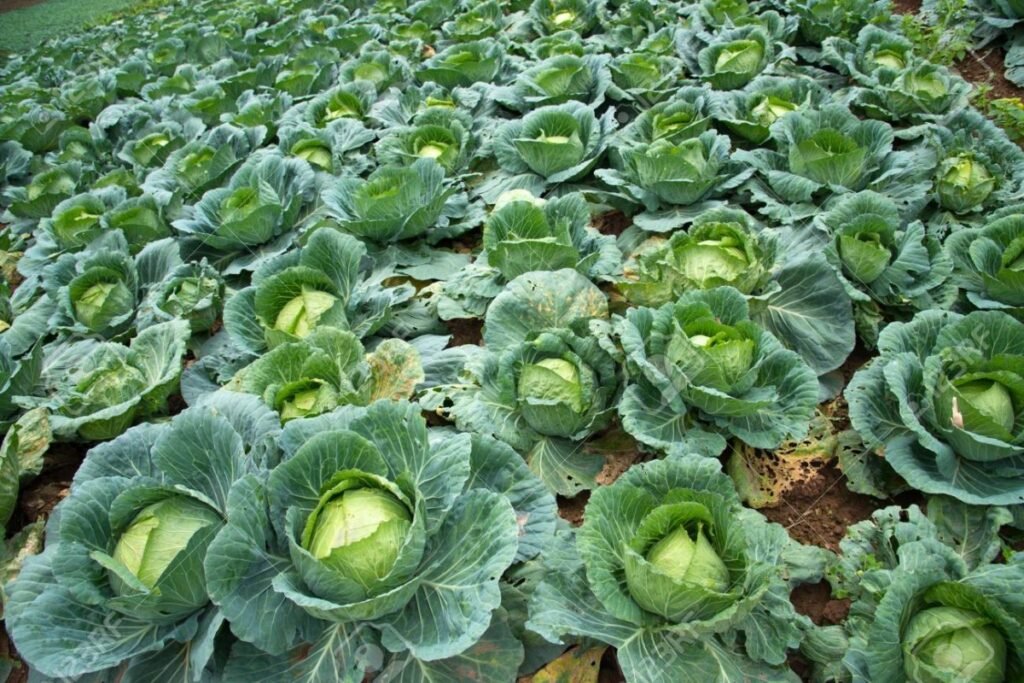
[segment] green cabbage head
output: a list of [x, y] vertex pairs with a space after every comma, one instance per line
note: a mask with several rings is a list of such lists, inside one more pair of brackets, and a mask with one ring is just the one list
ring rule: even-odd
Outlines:
[[536, 197], [527, 190], [514, 190], [501, 194], [483, 229], [483, 247], [488, 265], [499, 270], [505, 279], [511, 280], [529, 271], [553, 271], [565, 268], [573, 268], [592, 278], [597, 278], [617, 269], [620, 253], [614, 245], [614, 237], [600, 234], [590, 226], [590, 207], [581, 194], [573, 193], [547, 200]]
[[147, 297], [148, 310], [157, 320], [166, 320], [176, 318], [188, 320], [193, 332], [205, 332], [212, 328], [221, 314], [224, 290], [224, 284], [218, 272], [206, 262], [184, 264], [173, 271], [160, 283], [152, 288]]
[[343, 231], [363, 239], [381, 243], [393, 242], [422, 236], [437, 227], [446, 203], [455, 190], [445, 178], [444, 168], [433, 158], [443, 156], [443, 150], [436, 148], [437, 154], [425, 154], [408, 166], [383, 166], [366, 178], [342, 178], [324, 193], [324, 202], [330, 216], [337, 220]]
[[880, 355], [856, 374], [846, 391], [852, 423], [872, 448], [885, 448], [885, 461], [913, 487], [927, 493], [948, 495], [970, 505], [993, 505], [1019, 503], [1024, 492], [1024, 360], [1024, 324], [1000, 311], [976, 311], [966, 315], [930, 309], [919, 313], [909, 323], [890, 323], [879, 336]]
[[629, 543], [630, 552], [625, 553], [625, 575], [630, 594], [643, 609], [669, 619], [698, 618], [701, 613], [695, 603], [719, 604], [722, 594], [728, 593], [731, 581], [729, 571], [709, 537], [714, 526], [711, 510], [699, 503], [685, 502], [658, 506], [645, 516]]
[[942, 126], [935, 126], [932, 142], [938, 153], [939, 162], [933, 176], [935, 199], [941, 208], [958, 215], [1002, 209], [1018, 202], [1019, 189], [1024, 168], [1024, 152], [994, 123], [972, 108], [962, 108], [944, 118]]
[[[395, 646], [420, 659], [424, 652], [441, 660], [463, 652], [483, 637], [476, 624], [489, 623], [501, 599], [497, 580], [519, 555], [533, 557], [533, 530], [516, 526], [525, 514], [554, 529], [554, 500], [542, 490], [514, 449], [472, 435], [428, 431], [418, 404], [381, 400], [361, 409], [349, 405], [331, 413], [288, 423], [281, 436], [297, 447], [261, 481], [253, 476], [232, 491], [233, 499], [263, 502], [257, 525], [239, 515], [232, 517], [210, 547], [207, 562], [211, 596], [243, 636], [287, 666], [311, 671], [329, 653], [304, 646], [309, 637], [296, 626], [313, 621], [317, 633], [344, 631], [367, 634], [366, 644], [394, 638]], [[515, 491], [508, 495], [490, 490], [489, 474], [480, 467], [501, 469], [505, 491], [515, 487], [548, 497], [549, 509], [523, 508]], [[273, 600], [275, 629], [242, 617], [251, 613], [254, 593]], [[514, 657], [494, 679], [511, 680], [520, 661]], [[241, 544], [255, 550], [243, 555], [233, 550]]]
[[675, 144], [704, 132], [709, 125], [709, 116], [701, 109], [705, 106], [701, 100], [694, 102], [683, 100], [672, 100], [660, 103], [640, 114], [634, 122], [633, 127], [638, 135], [646, 141], [652, 142], [663, 139]]
[[[503, 351], [485, 354], [478, 366], [475, 362], [467, 368], [479, 382], [481, 388], [455, 395], [452, 415], [460, 428], [492, 434], [516, 448], [527, 450], [545, 437], [581, 440], [603, 429], [609, 422], [617, 388], [617, 366], [611, 357], [587, 337], [567, 329], [545, 332]], [[496, 396], [500, 396], [500, 416], [491, 413]]]
[[334, 485], [321, 497], [317, 506], [308, 518], [302, 537], [303, 547], [324, 564], [346, 578], [365, 585], [385, 577], [392, 570], [412, 524], [411, 502], [399, 488], [384, 480], [370, 481], [363, 475], [340, 473]]
[[48, 395], [33, 397], [21, 397], [19, 404], [26, 408], [46, 406], [50, 413], [50, 422], [55, 436], [61, 440], [96, 441], [117, 437], [136, 421], [155, 415], [165, 410], [167, 398], [177, 387], [182, 368], [181, 361], [190, 333], [188, 322], [180, 320], [172, 320], [148, 326], [127, 346], [119, 342], [100, 342], [85, 340], [63, 346], [51, 354], [43, 379], [47, 386], [53, 387]]
[[499, 164], [505, 172], [513, 174], [533, 173], [554, 184], [581, 178], [595, 166], [606, 148], [614, 123], [612, 112], [607, 112], [599, 120], [590, 108], [580, 102], [569, 101], [562, 104], [536, 108], [521, 119], [509, 121], [494, 133], [494, 153]]
[[938, 174], [937, 183], [939, 202], [943, 207], [958, 213], [964, 212], [983, 204], [996, 187], [996, 180], [983, 163], [969, 154], [959, 154], [948, 158], [941, 163]]
[[280, 344], [237, 373], [228, 388], [260, 396], [267, 405], [279, 413], [282, 423], [299, 418], [311, 418], [344, 404], [366, 405], [377, 399], [401, 399], [410, 397], [414, 388], [423, 378], [420, 355], [407, 343], [399, 339], [383, 340], [369, 356], [353, 333], [330, 327], [321, 327], [314, 330], [305, 339]]
[[522, 366], [518, 382], [518, 397], [520, 409], [526, 422], [539, 433], [552, 436], [561, 436], [567, 433], [573, 433], [586, 426], [596, 375], [589, 367], [573, 358], [546, 358]]
[[316, 328], [321, 316], [333, 307], [337, 301], [337, 297], [328, 292], [317, 290], [303, 285], [300, 290], [280, 309], [274, 322], [274, 329], [301, 339], [309, 335], [312, 330]]
[[726, 126], [728, 130], [745, 140], [759, 145], [769, 139], [771, 125], [787, 115], [810, 106], [814, 106], [827, 99], [827, 91], [815, 81], [808, 79], [761, 76], [741, 90], [720, 94], [713, 103], [714, 118]]
[[626, 277], [617, 287], [629, 301], [648, 306], [658, 306], [673, 300], [686, 291], [701, 290], [722, 286], [730, 286], [750, 295], [763, 283], [774, 262], [775, 245], [773, 241], [754, 232], [749, 226], [749, 217], [742, 212], [724, 210], [705, 213], [688, 232], [678, 231], [667, 241], [656, 238], [638, 249], [626, 269]]
[[878, 178], [891, 154], [894, 137], [892, 127], [881, 121], [860, 119], [843, 106], [832, 104], [815, 109], [800, 110], [783, 115], [770, 129], [769, 134], [774, 143], [775, 152], [764, 149], [734, 152], [734, 159], [751, 163], [764, 176], [774, 193], [787, 202], [807, 202], [812, 195], [827, 186], [859, 190]]
[[659, 448], [684, 447], [687, 451], [718, 454], [731, 436], [758, 448], [775, 448], [786, 439], [805, 436], [818, 394], [815, 374], [795, 352], [783, 348], [778, 339], [751, 320], [745, 296], [733, 287], [718, 287], [714, 289], [687, 291], [676, 301], [657, 308], [630, 308], [614, 327], [625, 352], [630, 381], [618, 406], [623, 428], [641, 442]]
[[720, 40], [701, 50], [697, 55], [697, 59], [703, 73], [703, 77], [715, 90], [733, 90], [741, 88], [747, 84], [763, 71], [771, 58], [774, 49], [769, 36], [761, 27], [749, 26], [725, 32]]
[[714, 134], [704, 134], [699, 137], [682, 140], [677, 145], [664, 139], [625, 153], [629, 173], [637, 185], [650, 191], [663, 202], [675, 205], [688, 205], [698, 200], [708, 192], [718, 179], [717, 175], [722, 162], [721, 156], [715, 154], [718, 140]]
[[[225, 622], [210, 598], [206, 558], [229, 515], [228, 488], [238, 479], [256, 472], [278, 454], [274, 441], [278, 431], [269, 411], [253, 397], [218, 395], [169, 419], [143, 424], [91, 449], [78, 469], [67, 497], [61, 503], [61, 515], [49, 518], [47, 553], [30, 559], [5, 603], [5, 620], [20, 653], [45, 680], [76, 679], [93, 676], [97, 670], [127, 670], [136, 658], [162, 661], [154, 680], [167, 680], [166, 665], [192, 667], [208, 679], [213, 655], [212, 638]], [[60, 605], [58, 610], [39, 608], [43, 605]], [[187, 338], [186, 323], [163, 323], [183, 327]], [[213, 628], [196, 628], [205, 622]], [[168, 364], [151, 358], [150, 363]]]
[[[219, 526], [222, 522], [220, 515], [207, 505], [192, 498], [180, 495], [175, 495], [149, 505], [141, 510], [121, 535], [114, 549], [113, 558], [122, 564], [137, 580], [151, 590], [167, 572], [181, 571], [180, 565], [172, 566], [176, 558], [188, 547], [191, 540], [199, 531], [208, 527]], [[115, 572], [111, 572], [111, 584], [117, 594], [130, 590]], [[193, 606], [199, 608], [206, 602], [205, 595], [203, 601]], [[212, 539], [210, 535], [206, 540], [207, 545]], [[203, 552], [192, 547], [193, 552]]]
[[633, 466], [612, 484], [595, 489], [588, 501], [584, 523], [576, 534], [576, 543], [548, 550], [543, 581], [531, 601], [530, 627], [553, 643], [568, 634], [617, 645], [625, 681], [700, 681], [710, 670], [744, 672], [751, 678], [774, 682], [798, 680], [786, 664], [786, 646], [802, 633], [804, 617], [798, 616], [787, 601], [790, 557], [811, 560], [813, 555], [790, 540], [784, 531], [740, 504], [734, 486], [717, 460], [680, 451], [666, 458]]
[[936, 683], [953, 680], [975, 683], [1001, 683], [1005, 680], [1007, 652], [1007, 645], [1000, 631], [985, 617], [977, 613], [954, 607], [938, 606], [922, 610], [913, 616], [903, 634], [904, 669], [909, 683]]

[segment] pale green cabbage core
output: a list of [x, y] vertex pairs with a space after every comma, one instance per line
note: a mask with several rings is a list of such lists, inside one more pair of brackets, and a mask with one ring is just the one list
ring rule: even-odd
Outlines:
[[940, 683], [953, 680], [968, 683], [1004, 683], [1006, 672], [1007, 646], [1001, 633], [984, 617], [974, 612], [952, 607], [940, 606], [919, 611], [909, 622], [903, 636], [904, 668], [908, 683]]
[[98, 318], [111, 292], [117, 287], [117, 283], [101, 282], [88, 288], [74, 303], [76, 313], [80, 321], [91, 328]]
[[446, 151], [446, 147], [434, 144], [426, 144], [418, 149], [417, 155], [422, 158], [439, 159]]
[[152, 589], [171, 563], [186, 547], [195, 534], [205, 528], [220, 522], [220, 518], [216, 512], [201, 502], [182, 496], [174, 496], [148, 506], [141, 510], [121, 536], [113, 552], [114, 559], [121, 563], [144, 585]]
[[567, 11], [562, 11], [555, 14], [552, 18], [552, 23], [559, 26], [564, 26], [572, 23], [576, 18], [575, 12]]
[[331, 308], [338, 298], [326, 292], [303, 287], [301, 294], [295, 297], [284, 306], [278, 314], [274, 325], [275, 329], [286, 332], [300, 338], [306, 337], [316, 326], [321, 316]]
[[280, 412], [282, 421], [285, 421], [305, 416], [315, 407], [320, 392], [318, 388], [313, 388], [298, 392], [282, 404]]
[[892, 50], [882, 50], [875, 55], [873, 61], [877, 66], [892, 69], [898, 71], [904, 69], [906, 65], [905, 61], [902, 55]]
[[1012, 431], [1015, 421], [1013, 400], [1008, 390], [998, 382], [987, 380], [980, 380], [958, 386], [960, 395], [977, 410], [991, 419], [1008, 431]]
[[684, 526], [680, 526], [653, 545], [647, 554], [647, 560], [661, 572], [676, 580], [697, 584], [717, 592], [725, 592], [729, 585], [729, 575], [727, 567], [718, 555], [704, 532], [703, 525], [698, 525], [694, 535]]
[[[324, 505], [319, 512], [314, 532], [307, 549], [318, 559], [324, 559], [337, 549], [347, 547], [376, 535], [380, 551], [397, 554], [402, 539], [411, 524], [411, 516], [406, 506], [394, 496], [382, 490], [369, 488], [361, 488], [345, 491]], [[378, 534], [379, 531], [387, 531], [393, 527], [402, 533], [388, 533]]]
[[797, 105], [776, 97], [766, 96], [751, 109], [752, 119], [762, 125], [768, 126], [787, 114], [797, 110]]

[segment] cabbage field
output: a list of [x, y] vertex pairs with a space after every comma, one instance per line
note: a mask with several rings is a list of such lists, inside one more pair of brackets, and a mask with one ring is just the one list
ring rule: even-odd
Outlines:
[[0, 59], [0, 494], [3, 617], [0, 674], [18, 682], [179, 683], [556, 683], [1021, 683], [1024, 679], [1024, 149], [1024, 1], [927, 0], [922, 7], [877, 0], [167, 0]]

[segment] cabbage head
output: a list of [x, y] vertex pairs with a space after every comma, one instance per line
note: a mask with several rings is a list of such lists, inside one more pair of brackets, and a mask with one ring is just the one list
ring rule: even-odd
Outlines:
[[914, 488], [932, 494], [944, 494], [971, 505], [1015, 504], [1024, 501], [1024, 324], [1001, 311], [977, 311], [966, 315], [940, 311], [923, 311], [907, 323], [892, 323], [881, 332], [878, 345], [881, 354], [856, 374], [846, 391], [852, 423], [871, 448], [885, 451], [885, 461]]
[[[700, 682], [704, 671], [726, 667], [766, 681], [798, 681], [786, 664], [786, 646], [798, 641], [809, 622], [795, 613], [787, 598], [791, 585], [813, 578], [821, 570], [823, 557], [816, 550], [799, 546], [788, 538], [784, 530], [740, 504], [731, 481], [716, 460], [682, 453], [668, 459], [633, 466], [618, 480], [593, 492], [586, 508], [584, 522], [576, 535], [576, 543], [553, 549], [546, 558], [544, 578], [531, 599], [529, 627], [553, 643], [570, 634], [617, 647], [618, 661], [627, 682], [666, 681]], [[807, 562], [800, 570], [791, 571], [793, 561]], [[770, 632], [760, 630], [770, 623]]]

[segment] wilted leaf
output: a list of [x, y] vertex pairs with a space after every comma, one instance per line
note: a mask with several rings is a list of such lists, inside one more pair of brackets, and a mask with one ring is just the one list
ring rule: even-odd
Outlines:
[[36, 408], [25, 413], [12, 428], [12, 432], [16, 429], [18, 442], [17, 453], [21, 468], [20, 478], [23, 483], [27, 479], [37, 476], [42, 469], [44, 456], [52, 441], [52, 433], [50, 428], [48, 412], [43, 408]]
[[425, 380], [420, 356], [416, 349], [405, 342], [397, 339], [388, 339], [381, 343], [367, 358], [373, 376], [373, 389], [371, 400], [385, 399], [400, 400], [409, 398], [417, 385]]
[[9, 430], [0, 445], [0, 517], [5, 523], [9, 520], [17, 501], [20, 485], [38, 475], [42, 468], [44, 455], [52, 439], [47, 412], [41, 407], [25, 413]]
[[[0, 593], [2, 593], [3, 587], [18, 576], [25, 559], [41, 552], [43, 548], [45, 520], [39, 520], [25, 527], [9, 540], [4, 548], [0, 565]], [[3, 603], [6, 603], [6, 595], [3, 595]]]
[[777, 504], [786, 494], [800, 484], [813, 480], [821, 469], [834, 458], [838, 444], [837, 436], [833, 431], [828, 417], [819, 413], [812, 421], [808, 435], [799, 441], [787, 442], [773, 452], [761, 451], [739, 443], [734, 447], [727, 463], [727, 470], [734, 481], [742, 499], [751, 506], [757, 509]]
[[591, 649], [575, 648], [567, 652], [546, 666], [527, 680], [531, 683], [596, 683], [599, 677], [601, 660], [608, 647], [596, 647]]

